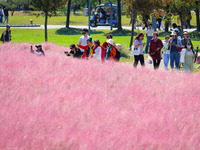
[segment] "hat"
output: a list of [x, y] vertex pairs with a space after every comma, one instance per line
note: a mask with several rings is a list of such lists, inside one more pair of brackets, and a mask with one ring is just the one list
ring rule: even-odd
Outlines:
[[112, 39], [108, 39], [110, 40], [107, 40], [107, 44], [108, 43], [112, 45], [114, 45], [114, 41]]
[[182, 34], [185, 35], [189, 33], [186, 31]]
[[42, 47], [43, 46], [39, 44], [34, 47], [40, 48], [38, 47]]
[[177, 35], [176, 32], [172, 32], [171, 35], [171, 36], [176, 35]]

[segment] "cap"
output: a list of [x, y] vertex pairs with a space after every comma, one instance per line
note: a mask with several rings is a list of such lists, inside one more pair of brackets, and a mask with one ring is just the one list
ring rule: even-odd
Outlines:
[[112, 39], [108, 39], [110, 40], [107, 40], [107, 44], [108, 43], [112, 45], [114, 45], [114, 41]]
[[39, 44], [34, 47], [38, 47], [36, 48], [41, 47], [43, 46]]
[[172, 31], [171, 36], [173, 35], [177, 35], [176, 32], [173, 32]]

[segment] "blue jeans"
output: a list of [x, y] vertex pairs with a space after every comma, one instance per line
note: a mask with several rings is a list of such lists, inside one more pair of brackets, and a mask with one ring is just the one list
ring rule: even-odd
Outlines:
[[3, 23], [3, 15], [0, 15], [0, 23]]
[[5, 16], [5, 18], [3, 24], [6, 22], [8, 25], [8, 16]]
[[150, 36], [147, 36], [147, 41], [145, 49], [145, 52], [148, 53], [148, 47], [149, 49], [150, 40], [154, 37]]
[[175, 63], [175, 65], [177, 69], [179, 69], [180, 57], [180, 53], [179, 53], [176, 51], [171, 51], [170, 54], [170, 65], [173, 70], [174, 66], [174, 61]]
[[163, 54], [163, 57], [164, 67], [167, 71], [168, 69], [168, 65], [170, 57], [170, 54]]

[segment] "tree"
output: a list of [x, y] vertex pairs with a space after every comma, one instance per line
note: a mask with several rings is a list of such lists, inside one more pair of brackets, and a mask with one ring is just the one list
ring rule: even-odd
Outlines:
[[64, 7], [64, 4], [65, 6], [67, 0], [32, 0], [32, 3], [34, 7], [38, 9], [43, 11], [45, 15], [45, 39], [46, 43], [48, 41], [47, 34], [47, 27], [48, 15], [49, 17], [51, 13], [57, 14], [56, 13], [56, 12], [59, 8]]
[[8, 7], [11, 11], [11, 15], [13, 16], [15, 11], [16, 11], [19, 6], [21, 6], [25, 5], [31, 1], [29, 0], [7, 0], [6, 2], [4, 1], [0, 1], [0, 4], [4, 6], [8, 6]]
[[195, 2], [196, 6], [195, 7], [196, 17], [197, 27], [197, 31], [200, 31], [200, 26], [199, 13], [199, 9], [200, 5], [199, 0], [196, 0]]
[[[154, 9], [158, 8], [158, 7], [160, 4], [159, 0], [125, 0], [126, 8], [126, 13], [127, 15], [131, 14], [132, 20], [132, 28], [130, 44], [130, 49], [131, 47], [133, 42], [134, 28], [134, 21], [135, 15], [140, 14], [138, 15], [144, 16], [152, 14], [154, 11]], [[152, 7], [149, 7], [150, 6]]]
[[66, 28], [69, 28], [70, 17], [71, 7], [71, 0], [68, 0], [67, 9], [67, 15], [66, 24]]
[[121, 0], [117, 0], [118, 9], [117, 13], [118, 17], [118, 30], [122, 31], [120, 30], [122, 30], [121, 19]]
[[175, 14], [176, 12], [181, 23], [181, 30], [183, 30], [183, 26], [185, 21], [188, 19], [189, 19], [188, 13], [188, 9], [189, 10], [193, 9], [193, 5], [191, 4], [194, 4], [195, 0], [171, 0], [170, 3], [171, 11], [175, 12]]

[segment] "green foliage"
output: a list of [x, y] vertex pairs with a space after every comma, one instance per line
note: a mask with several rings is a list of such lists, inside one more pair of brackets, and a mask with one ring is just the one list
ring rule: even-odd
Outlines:
[[60, 8], [64, 7], [64, 4], [65, 6], [67, 0], [32, 0], [32, 3], [33, 5], [36, 9], [44, 11], [46, 14], [51, 13], [55, 13], [56, 15], [56, 11]]
[[196, 30], [196, 31], [191, 32], [189, 35], [189, 36], [193, 38], [198, 38], [196, 39], [200, 40], [200, 32]]
[[10, 0], [6, 2], [4, 1], [0, 1], [0, 4], [6, 6], [10, 7], [9, 8], [9, 9], [16, 10], [19, 5], [23, 5], [27, 4], [30, 0]]

